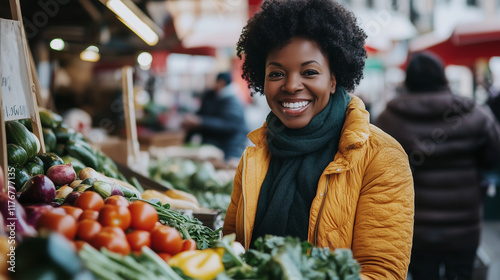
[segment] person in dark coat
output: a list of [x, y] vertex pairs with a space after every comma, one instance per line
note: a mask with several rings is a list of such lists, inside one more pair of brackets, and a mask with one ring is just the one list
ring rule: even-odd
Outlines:
[[413, 280], [424, 280], [440, 279], [440, 266], [445, 268], [445, 279], [472, 279], [474, 262], [480, 238], [484, 176], [483, 171], [500, 163], [500, 127], [490, 110], [475, 103], [472, 99], [455, 95], [450, 91], [441, 60], [432, 54], [423, 52], [415, 54], [411, 57], [406, 72], [405, 91], [389, 102], [386, 108], [374, 123], [399, 141], [408, 155], [414, 180], [415, 196], [415, 220], [412, 253], [409, 270]]
[[185, 115], [181, 126], [187, 131], [186, 141], [189, 141], [192, 136], [198, 133], [201, 135], [203, 144], [211, 144], [221, 149], [224, 153], [225, 160], [239, 159], [246, 147], [248, 130], [246, 124], [243, 104], [236, 95], [231, 84], [232, 81], [230, 73], [218, 73], [216, 80], [216, 84], [214, 90], [207, 91], [202, 97], [201, 106], [197, 113]]

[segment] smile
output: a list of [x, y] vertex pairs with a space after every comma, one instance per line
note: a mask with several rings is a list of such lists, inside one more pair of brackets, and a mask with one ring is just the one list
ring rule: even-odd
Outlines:
[[300, 109], [308, 105], [311, 101], [302, 101], [298, 102], [282, 102], [282, 106], [285, 108], [292, 109]]

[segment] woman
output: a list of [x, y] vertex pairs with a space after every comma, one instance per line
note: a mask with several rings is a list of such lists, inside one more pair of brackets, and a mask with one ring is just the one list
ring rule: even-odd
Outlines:
[[479, 243], [482, 217], [484, 182], [483, 170], [500, 163], [500, 128], [491, 112], [483, 107], [476, 105], [472, 99], [453, 94], [449, 88], [442, 61], [433, 54], [424, 52], [412, 55], [406, 68], [405, 92], [395, 97], [377, 119], [377, 124], [401, 143], [408, 155], [413, 174], [415, 189], [415, 226], [411, 262], [409, 268], [413, 280], [428, 280], [439, 279], [442, 265], [446, 279], [472, 279], [476, 253]]
[[366, 55], [364, 47], [365, 34], [356, 24], [355, 17], [338, 4], [328, 0], [301, 0], [297, 1], [264, 1], [261, 11], [250, 19], [241, 36], [237, 48], [240, 58], [244, 53], [243, 76], [253, 90], [264, 94], [271, 110], [264, 125], [248, 135], [255, 145], [247, 148], [237, 169], [231, 201], [227, 211], [223, 234], [236, 233], [236, 238], [248, 249], [257, 238], [268, 234], [298, 237], [320, 247], [352, 249], [354, 257], [361, 265], [363, 279], [405, 279], [410, 255], [413, 218], [413, 186], [407, 156], [395, 140], [369, 123], [369, 115], [360, 99], [346, 92], [355, 88], [361, 79]]

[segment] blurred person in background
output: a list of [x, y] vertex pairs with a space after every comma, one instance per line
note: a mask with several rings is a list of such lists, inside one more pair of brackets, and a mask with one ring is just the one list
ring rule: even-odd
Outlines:
[[480, 237], [483, 200], [485, 183], [483, 171], [500, 163], [500, 127], [489, 109], [478, 105], [470, 98], [454, 95], [449, 88], [442, 61], [436, 56], [430, 53], [423, 52], [412, 55], [407, 66], [404, 87], [406, 91], [394, 98], [376, 120], [375, 124], [398, 140], [408, 155], [413, 174], [415, 193], [415, 221], [412, 254], [409, 270], [413, 280], [428, 280], [441, 279], [440, 271], [443, 266], [445, 279], [456, 280], [472, 279], [474, 263]]
[[221, 149], [224, 153], [224, 159], [227, 161], [239, 160], [247, 144], [247, 130], [243, 104], [239, 99], [232, 85], [231, 73], [222, 72], [217, 75], [215, 86], [213, 90], [210, 90], [203, 94], [200, 108], [196, 114], [187, 114], [183, 116], [182, 126], [187, 132], [185, 141], [188, 143], [195, 134], [201, 134], [203, 144], [211, 144]]
[[361, 266], [362, 279], [406, 279], [410, 256], [413, 225], [413, 182], [407, 157], [402, 147], [390, 136], [369, 123], [369, 114], [360, 98], [350, 94], [362, 79], [366, 56], [365, 44], [366, 34], [356, 23], [356, 17], [337, 2], [329, 0], [269, 0], [263, 2], [261, 10], [252, 17], [244, 28], [237, 45], [237, 53], [241, 60], [244, 54], [243, 75], [253, 93], [263, 93], [271, 110], [264, 125], [249, 134], [249, 138], [255, 145], [246, 149], [236, 172], [231, 199], [224, 222], [223, 235], [236, 233], [236, 240], [248, 248], [253, 247], [257, 239], [269, 234], [277, 236], [291, 236], [321, 248], [349, 248]]

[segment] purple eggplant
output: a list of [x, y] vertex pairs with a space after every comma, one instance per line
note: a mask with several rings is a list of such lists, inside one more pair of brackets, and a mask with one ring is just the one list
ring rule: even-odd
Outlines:
[[51, 179], [54, 184], [61, 186], [72, 183], [76, 178], [76, 173], [71, 164], [72, 163], [67, 163], [69, 164], [55, 165], [50, 167], [47, 171], [46, 175]]
[[49, 204], [55, 199], [56, 195], [56, 191], [54, 183], [45, 175], [35, 175], [28, 180], [20, 191], [22, 192], [19, 198], [19, 201], [24, 204], [33, 203], [40, 203]]

